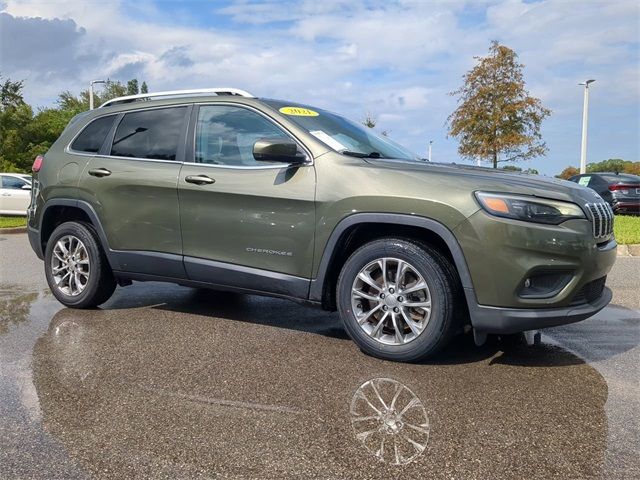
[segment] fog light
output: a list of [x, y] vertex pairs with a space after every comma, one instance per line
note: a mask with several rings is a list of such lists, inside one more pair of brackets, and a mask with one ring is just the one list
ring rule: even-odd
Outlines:
[[538, 271], [524, 279], [518, 295], [522, 298], [537, 299], [550, 298], [558, 294], [569, 282], [573, 276], [573, 272], [563, 271]]

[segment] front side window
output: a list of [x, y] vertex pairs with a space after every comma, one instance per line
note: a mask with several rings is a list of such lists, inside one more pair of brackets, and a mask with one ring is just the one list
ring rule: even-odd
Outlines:
[[110, 130], [116, 115], [109, 115], [95, 120], [88, 124], [84, 129], [76, 138], [71, 145], [71, 149], [79, 152], [96, 153], [99, 151]]
[[23, 186], [27, 184], [27, 182], [19, 178], [11, 176], [2, 176], [1, 186], [5, 189], [22, 189]]
[[253, 145], [258, 139], [267, 137], [272, 138], [277, 137], [290, 138], [285, 132], [261, 115], [245, 108], [220, 105], [206, 105], [199, 108], [196, 130], [195, 147], [195, 161], [199, 163], [233, 166], [248, 166], [265, 165], [256, 161], [253, 156]]
[[184, 125], [187, 107], [173, 107], [133, 112], [125, 114], [116, 130], [110, 153], [113, 156], [141, 158], [146, 159], [175, 160], [182, 130]]
[[280, 101], [270, 100], [265, 100], [266, 103], [331, 148], [336, 151], [348, 155], [362, 157], [383, 158], [407, 160], [419, 160], [419, 156], [386, 137], [378, 135], [371, 129], [353, 122], [339, 115], [320, 109], [303, 105], [294, 105]]

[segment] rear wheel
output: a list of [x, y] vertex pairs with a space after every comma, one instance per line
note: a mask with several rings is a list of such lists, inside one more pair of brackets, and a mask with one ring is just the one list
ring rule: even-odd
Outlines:
[[348, 333], [363, 351], [377, 357], [398, 361], [416, 361], [434, 355], [448, 343], [455, 331], [454, 303], [457, 296], [457, 283], [453, 277], [453, 269], [442, 255], [431, 247], [408, 239], [387, 238], [371, 242], [358, 249], [346, 262], [339, 277], [337, 297], [339, 313]]
[[45, 250], [45, 270], [47, 281], [52, 292], [57, 299], [66, 306], [74, 308], [90, 308], [105, 302], [112, 294], [116, 287], [116, 283], [104, 253], [99, 243], [95, 230], [89, 225], [76, 222], [68, 222], [62, 224], [55, 229], [48, 241]]

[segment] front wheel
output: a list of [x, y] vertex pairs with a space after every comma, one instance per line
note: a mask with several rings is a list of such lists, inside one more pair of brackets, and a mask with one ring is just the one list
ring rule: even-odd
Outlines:
[[458, 291], [451, 264], [436, 250], [413, 240], [388, 238], [374, 241], [364, 245], [351, 255], [343, 267], [338, 282], [337, 300], [339, 312], [344, 325], [350, 336], [364, 352], [377, 357], [397, 361], [417, 361], [434, 355], [446, 345], [452, 337], [456, 327], [454, 306]]
[[96, 233], [90, 225], [74, 222], [66, 222], [56, 228], [49, 239], [45, 249], [45, 272], [48, 284], [55, 297], [66, 306], [74, 308], [90, 308], [105, 302], [112, 294], [116, 287], [116, 283], [109, 265], [100, 245]]

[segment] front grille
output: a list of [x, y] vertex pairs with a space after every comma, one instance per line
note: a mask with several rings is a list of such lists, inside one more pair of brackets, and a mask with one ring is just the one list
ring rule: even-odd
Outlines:
[[602, 238], [610, 235], [613, 231], [614, 213], [608, 203], [605, 202], [601, 203], [593, 203], [585, 204], [591, 215], [593, 234], [594, 238]]
[[607, 276], [605, 276], [598, 279], [592, 281], [584, 285], [575, 295], [572, 300], [571, 305], [576, 305], [588, 303], [592, 302], [596, 300], [601, 296], [605, 286]]

